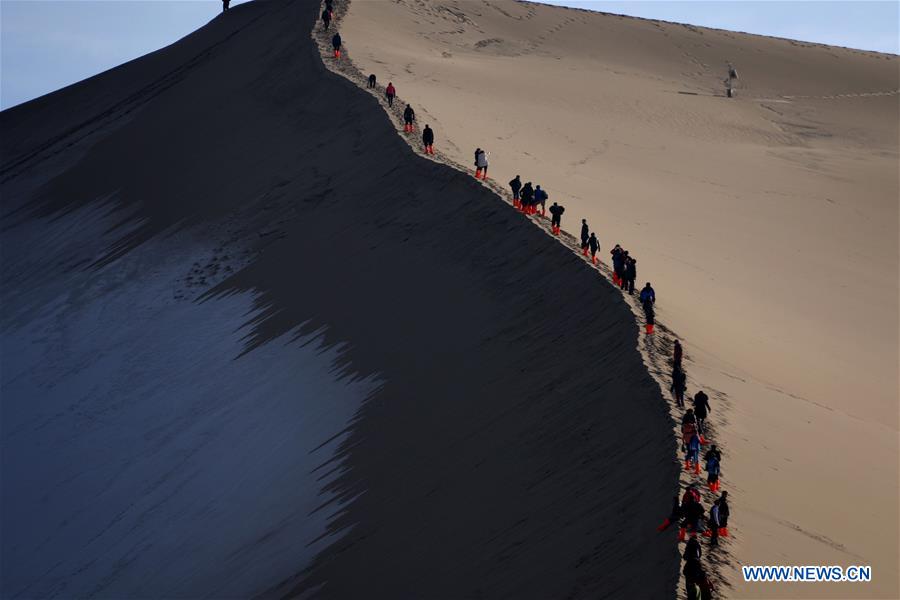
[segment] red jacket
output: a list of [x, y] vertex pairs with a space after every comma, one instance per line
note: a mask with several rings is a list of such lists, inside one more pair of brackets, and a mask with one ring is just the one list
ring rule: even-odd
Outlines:
[[386, 89], [386, 94], [390, 96], [394, 96], [396, 95], [396, 91], [393, 85], [391, 84], [390, 83]]

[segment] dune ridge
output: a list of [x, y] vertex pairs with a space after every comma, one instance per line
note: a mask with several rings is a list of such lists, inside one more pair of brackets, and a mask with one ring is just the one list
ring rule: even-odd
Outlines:
[[2, 379], [2, 486], [19, 492], [1, 507], [3, 595], [221, 596], [410, 597], [672, 597], [678, 580], [678, 552], [645, 524], [668, 512], [678, 477], [668, 411], [637, 350], [637, 326], [620, 294], [598, 283], [595, 272], [466, 175], [412, 154], [373, 98], [324, 68], [309, 33], [317, 17], [317, 1], [243, 3], [166, 49], [0, 114], [2, 181], [3, 364]]

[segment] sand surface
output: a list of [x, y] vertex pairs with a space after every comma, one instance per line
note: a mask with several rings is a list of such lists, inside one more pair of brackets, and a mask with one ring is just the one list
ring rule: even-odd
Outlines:
[[[434, 127], [439, 150], [466, 165], [476, 145], [490, 151], [491, 176], [504, 183], [517, 174], [542, 186], [567, 209], [563, 225], [574, 232], [583, 216], [597, 232], [605, 251], [618, 242], [638, 257], [638, 282], [651, 280], [660, 298], [658, 317], [686, 340], [690, 394], [700, 388], [712, 391], [713, 413], [725, 451], [724, 481], [733, 498], [733, 553], [742, 564], [872, 564], [875, 581], [864, 585], [746, 585], [732, 571], [733, 597], [898, 597], [898, 193], [898, 58], [894, 56], [714, 30], [500, 0], [477, 3], [355, 0], [341, 29], [349, 55], [360, 68], [396, 85], [401, 98], [414, 104], [420, 123]], [[741, 75], [734, 100], [723, 96], [725, 61], [732, 60]]]
[[646, 525], [667, 513], [678, 476], [668, 408], [637, 349], [638, 329], [626, 302], [577, 256], [548, 237], [467, 175], [413, 155], [374, 99], [324, 68], [309, 34], [318, 9], [315, 2], [262, 2], [242, 4], [176, 44], [66, 89], [1, 113], [2, 289], [2, 531], [2, 597], [255, 597], [518, 598], [673, 597], [677, 580], [676, 544]]

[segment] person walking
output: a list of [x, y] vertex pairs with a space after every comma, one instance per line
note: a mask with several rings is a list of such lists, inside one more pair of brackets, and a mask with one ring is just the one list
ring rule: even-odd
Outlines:
[[370, 74], [368, 78], [368, 88], [372, 89], [376, 87], [376, 83], [377, 79], [375, 74]]
[[425, 153], [430, 155], [434, 155], [433, 145], [434, 143], [434, 132], [427, 123], [422, 133], [423, 144]]
[[551, 227], [553, 235], [559, 235], [561, 226], [561, 217], [564, 212], [564, 207], [554, 202], [550, 208], [551, 218]]
[[719, 535], [722, 537], [728, 537], [728, 523], [730, 515], [730, 510], [727, 499], [728, 491], [723, 491], [718, 501], [719, 505]]
[[581, 231], [580, 234], [582, 254], [587, 257], [588, 251], [589, 229], [586, 219], [582, 219]]
[[519, 175], [516, 175], [514, 179], [509, 182], [509, 185], [512, 191], [513, 205], [515, 208], [519, 208], [521, 206], [520, 195], [520, 191], [522, 187], [522, 183]]
[[334, 59], [340, 59], [341, 57], [342, 39], [339, 33], [335, 33], [332, 39], [332, 44], [334, 51]]
[[717, 499], [710, 508], [708, 523], [708, 531], [710, 535], [710, 546], [717, 546], [719, 536], [718, 534], [720, 525], [719, 516], [719, 500]]
[[682, 368], [674, 368], [672, 375], [672, 383], [670, 389], [678, 407], [680, 408], [684, 408], [684, 393], [686, 390], [686, 374]]
[[545, 190], [542, 189], [540, 185], [536, 185], [534, 198], [535, 202], [535, 214], [536, 212], [537, 205], [540, 205], [541, 209], [541, 216], [544, 217], [546, 216], [546, 202], [549, 197]]
[[404, 120], [404, 132], [409, 133], [413, 132], [414, 128], [413, 123], [415, 119], [415, 113], [410, 104], [407, 104], [403, 114]]
[[695, 432], [690, 438], [687, 445], [684, 470], [687, 471], [693, 470], [695, 474], [699, 475], [700, 471], [700, 456], [699, 456], [701, 445], [699, 435]]
[[620, 281], [620, 273], [623, 250], [618, 243], [610, 252], [613, 269], [612, 279], [615, 285], [619, 285]]
[[628, 251], [623, 249], [619, 254], [618, 259], [618, 264], [614, 263], [614, 268], [617, 274], [619, 286], [622, 290], [626, 289], [627, 284], [627, 280], [625, 275], [626, 271], [626, 267], [630, 258]]
[[693, 400], [694, 412], [697, 418], [698, 430], [701, 436], [701, 440], [704, 433], [704, 424], [709, 412], [712, 412], [708, 397], [702, 390], [695, 393]]
[[710, 490], [714, 492], [718, 490], [719, 486], [720, 470], [720, 466], [719, 453], [713, 453], [707, 452], [706, 459], [706, 464], [705, 468], [708, 474], [707, 483]]
[[332, 12], [326, 7], [321, 14], [321, 19], [323, 22], [323, 31], [328, 31], [329, 29], [332, 18]]
[[673, 367], [680, 369], [682, 365], [683, 351], [682, 346], [678, 340], [675, 340], [673, 350]]
[[223, 13], [229, 10], [230, 0], [224, 0], [222, 1], [223, 7]]
[[625, 268], [625, 274], [626, 284], [624, 288], [630, 295], [634, 295], [634, 285], [636, 278], [636, 259], [632, 258], [629, 258], [626, 263]]
[[692, 536], [688, 541], [682, 556], [684, 560], [693, 560], [700, 561], [702, 554], [701, 544], [697, 538]]
[[646, 330], [647, 335], [653, 334], [655, 325], [655, 315], [653, 302], [648, 298], [641, 303], [645, 314]]
[[682, 451], [686, 451], [687, 445], [691, 437], [696, 431], [696, 419], [692, 409], [688, 409], [682, 417], [681, 423], [682, 427]]
[[534, 191], [531, 182], [526, 182], [526, 184], [522, 187], [520, 195], [520, 207], [523, 213], [528, 214], [531, 205], [533, 201], [533, 197]]
[[389, 82], [385, 90], [386, 97], [389, 107], [392, 107], [394, 98], [396, 97], [396, 90], [392, 83], [393, 82]]
[[592, 232], [588, 240], [588, 246], [590, 250], [592, 264], [597, 265], [598, 261], [596, 254], [600, 247], [600, 244], [594, 233]]
[[686, 589], [686, 596], [687, 600], [700, 600], [699, 584], [705, 577], [705, 573], [699, 561], [686, 561], [682, 573], [683, 572]]
[[655, 304], [655, 292], [652, 287], [650, 282], [647, 282], [644, 287], [641, 291], [639, 298], [642, 304], [643, 303], [648, 300]]
[[479, 148], [477, 148], [475, 152], [475, 162], [476, 172], [475, 177], [486, 181], [487, 179], [488, 164], [487, 155], [485, 151]]

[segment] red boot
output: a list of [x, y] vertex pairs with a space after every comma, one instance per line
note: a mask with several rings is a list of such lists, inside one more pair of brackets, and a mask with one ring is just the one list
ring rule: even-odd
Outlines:
[[686, 534], [686, 529], [683, 527], [679, 529], [678, 541], [681, 542], [685, 540]]

